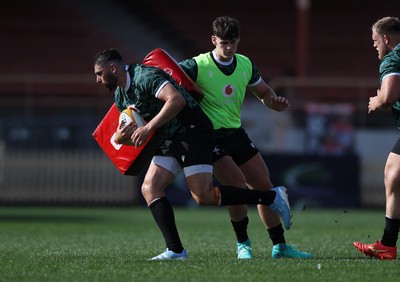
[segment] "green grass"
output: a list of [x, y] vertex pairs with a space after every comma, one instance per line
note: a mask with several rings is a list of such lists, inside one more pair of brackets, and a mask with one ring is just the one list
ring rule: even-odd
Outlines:
[[189, 261], [150, 262], [145, 259], [160, 253], [165, 247], [160, 233], [153, 220], [149, 210], [144, 208], [24, 208], [2, 207], [0, 211], [0, 281], [53, 281], [136, 281], [292, 281], [375, 281], [400, 279], [400, 266], [398, 261], [382, 261], [365, 257], [351, 246], [353, 241], [373, 242], [381, 236], [384, 226], [384, 211], [330, 210], [315, 210], [293, 211], [293, 225], [290, 231], [285, 231], [287, 241], [296, 245], [299, 249], [312, 252], [316, 258], [306, 260], [286, 259], [271, 259], [271, 243], [255, 209], [249, 211], [250, 222], [249, 233], [252, 240], [254, 259], [249, 261], [237, 261], [235, 250], [235, 237], [225, 208], [176, 209], [176, 219], [184, 246], [188, 251]]

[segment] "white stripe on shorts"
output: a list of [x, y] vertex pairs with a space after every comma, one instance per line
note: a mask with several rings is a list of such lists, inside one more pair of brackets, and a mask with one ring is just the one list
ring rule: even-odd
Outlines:
[[198, 164], [200, 165], [195, 165], [187, 167], [184, 167], [184, 173], [186, 177], [199, 173], [212, 173], [213, 171], [213, 167], [212, 165], [204, 164]]
[[[153, 163], [162, 167], [174, 174], [176, 177], [181, 170], [181, 167], [179, 163], [174, 157], [170, 156], [157, 156], [159, 155], [152, 157], [152, 163]], [[198, 165], [194, 165], [187, 167], [184, 168], [184, 173], [186, 177], [199, 173], [212, 173], [213, 169], [212, 165], [204, 164], [200, 164]]]
[[161, 156], [155, 155], [157, 156], [153, 156], [152, 160], [152, 164], [153, 163], [162, 167], [174, 174], [176, 177], [181, 170], [181, 167], [179, 163], [174, 157], [170, 156]]

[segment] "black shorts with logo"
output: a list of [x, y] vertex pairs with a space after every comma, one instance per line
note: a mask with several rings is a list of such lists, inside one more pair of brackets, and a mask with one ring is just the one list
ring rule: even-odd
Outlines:
[[215, 162], [221, 158], [228, 155], [232, 157], [235, 163], [239, 166], [246, 162], [258, 153], [259, 151], [250, 139], [248, 135], [243, 128], [238, 128], [236, 129], [220, 129], [214, 131], [215, 135], [215, 144], [213, 151], [213, 158]]
[[183, 133], [180, 133], [173, 137], [163, 141], [160, 145], [155, 154], [161, 156], [173, 156], [179, 163], [183, 167], [187, 167], [195, 165], [213, 165], [213, 158], [212, 151], [215, 144], [214, 140], [213, 127], [211, 122], [207, 116], [200, 107], [191, 108], [190, 119], [187, 119], [185, 123], [185, 129]]

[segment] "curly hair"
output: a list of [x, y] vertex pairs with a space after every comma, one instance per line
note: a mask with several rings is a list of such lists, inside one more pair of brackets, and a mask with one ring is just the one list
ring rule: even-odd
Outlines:
[[221, 16], [223, 17], [218, 17], [213, 21], [212, 26], [212, 34], [222, 39], [223, 40], [234, 40], [239, 38], [240, 36], [240, 25], [238, 20], [230, 17], [228, 16]]

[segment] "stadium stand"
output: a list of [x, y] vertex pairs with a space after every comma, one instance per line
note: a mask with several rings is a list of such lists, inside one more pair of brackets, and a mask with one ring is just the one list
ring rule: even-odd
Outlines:
[[[185, 55], [188, 57], [211, 49], [210, 36], [210, 26], [212, 21], [216, 16], [225, 15], [236, 17], [242, 22], [242, 41], [239, 47], [239, 52], [249, 54], [267, 78], [280, 76], [289, 71], [293, 72], [295, 62], [297, 13], [295, 0], [276, 1], [254, 1], [249, 5], [227, 5], [223, 2], [207, 1], [202, 1], [191, 7], [191, 3], [173, 0], [167, 2], [159, 0], [147, 1], [141, 0], [131, 4], [124, 1], [117, 1], [126, 6], [128, 10], [138, 16], [142, 15], [144, 21], [151, 15], [153, 27], [169, 30], [167, 34], [174, 34], [173, 39], [188, 42], [188, 47]], [[387, 1], [381, 2], [374, 0], [363, 1], [359, 0], [346, 2], [331, 0], [325, 1], [311, 1], [309, 13], [309, 61], [307, 75], [318, 76], [350, 76], [359, 77], [376, 75], [377, 61], [373, 61], [375, 56], [370, 37], [370, 25], [381, 16], [389, 15], [400, 8], [400, 3], [396, 1]], [[353, 62], [355, 52], [362, 59]]]
[[207, 1], [198, 2], [194, 8], [190, 2], [183, 2], [178, 0], [166, 1], [155, 0], [150, 2], [140, 0], [133, 3], [118, 1], [137, 17], [142, 17], [144, 21], [151, 15], [153, 28], [166, 30], [166, 34], [171, 34], [171, 39], [187, 45], [181, 46], [183, 54], [187, 58], [212, 49], [211, 38], [211, 24], [215, 17], [223, 15], [229, 15], [239, 19], [242, 27], [242, 40], [239, 47], [239, 52], [251, 55], [260, 70], [268, 76], [282, 75], [282, 71], [290, 67], [294, 58], [293, 50], [294, 40], [295, 9], [293, 1], [253, 1], [251, 6], [243, 5], [227, 5], [223, 2]]
[[[0, 46], [2, 67], [0, 71], [0, 192], [0, 202], [15, 203], [88, 203], [131, 202], [132, 190], [118, 191], [112, 186], [132, 188], [132, 180], [122, 179], [92, 140], [91, 134], [114, 100], [103, 88], [95, 84], [91, 59], [95, 52], [112, 47], [120, 49], [126, 61], [138, 62], [150, 51], [158, 47], [164, 48], [178, 60], [190, 57], [212, 49], [210, 26], [215, 16], [228, 15], [238, 18], [242, 25], [242, 41], [239, 46], [239, 52], [249, 55], [267, 80], [283, 95], [288, 95], [292, 106], [290, 112], [300, 132], [305, 130], [298, 121], [306, 116], [302, 106], [308, 102], [349, 102], [361, 109], [356, 122], [369, 126], [365, 108], [368, 96], [379, 85], [377, 52], [372, 48], [370, 25], [379, 18], [400, 11], [400, 1], [393, 0], [311, 1], [309, 16], [308, 50], [306, 64], [306, 78], [296, 76], [296, 59], [298, 15], [295, 0], [267, 1], [256, 0], [240, 5], [218, 1], [205, 0], [196, 2], [185, 1], [137, 0], [133, 1], [113, 0], [84, 1], [74, 0], [43, 0], [39, 1], [17, 0], [4, 3], [0, 12]], [[367, 173], [372, 191], [381, 183], [374, 173]], [[374, 123], [393, 125], [385, 119], [380, 121], [375, 115]], [[368, 172], [381, 169], [373, 166]], [[20, 178], [20, 171], [27, 174]], [[376, 200], [371, 196], [371, 204]]]
[[[26, 94], [27, 90], [36, 94], [100, 95], [103, 91], [91, 84], [92, 74], [90, 58], [99, 49], [114, 46], [126, 52], [134, 60], [140, 59], [145, 53], [135, 54], [122, 38], [129, 33], [130, 27], [126, 25], [126, 31], [118, 33], [97, 24], [110, 25], [113, 21], [97, 22], [93, 20], [98, 13], [95, 0], [92, 5], [71, 1], [20, 1], [8, 2], [5, 8], [0, 11], [0, 20], [1, 28], [0, 49], [4, 55], [1, 62], [8, 67], [1, 70], [0, 93]], [[226, 5], [222, 2], [208, 1], [201, 1], [193, 8], [190, 3], [176, 0], [166, 1], [126, 1], [98, 1], [100, 7], [102, 2], [108, 2], [112, 7], [124, 9], [127, 17], [135, 17], [151, 30], [163, 34], [162, 40], [175, 42], [169, 51], [179, 54], [183, 59], [211, 49], [210, 34], [210, 25], [215, 16], [227, 14], [239, 18], [242, 24], [242, 41], [238, 51], [249, 55], [260, 69], [266, 79], [287, 75], [296, 75], [295, 65], [296, 43], [296, 8], [295, 1], [254, 1], [249, 5]], [[400, 1], [388, 1], [380, 2], [375, 0], [342, 2], [327, 0], [322, 3], [318, 1], [312, 1], [309, 16], [309, 45], [307, 74], [313, 76], [331, 76], [374, 77], [377, 72], [376, 54], [371, 45], [369, 25], [380, 16], [392, 13], [400, 8]], [[85, 5], [90, 7], [92, 14], [81, 8]], [[354, 53], [359, 59], [354, 62]], [[144, 35], [137, 36], [142, 40]]]

